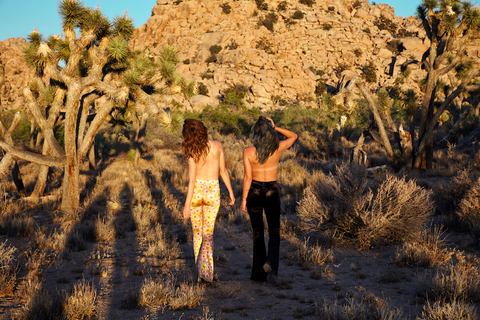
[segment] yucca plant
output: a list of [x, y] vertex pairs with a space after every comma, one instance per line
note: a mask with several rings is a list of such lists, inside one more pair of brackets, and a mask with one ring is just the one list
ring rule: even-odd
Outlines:
[[[46, 42], [36, 29], [28, 37], [28, 44], [24, 51], [25, 60], [34, 69], [39, 77], [23, 92], [29, 110], [43, 134], [45, 143], [42, 154], [15, 150], [4, 141], [0, 141], [0, 146], [22, 159], [42, 165], [39, 181], [33, 195], [42, 195], [49, 166], [65, 167], [65, 174], [62, 199], [62, 211], [74, 211], [79, 205], [79, 165], [84, 157], [88, 154], [96, 134], [102, 125], [117, 106], [125, 106], [130, 103], [143, 105], [145, 119], [149, 116], [154, 118], [164, 125], [172, 123], [169, 114], [156, 106], [154, 95], [163, 94], [157, 89], [169, 82], [182, 83], [175, 71], [175, 65], [178, 61], [178, 51], [170, 45], [162, 51], [158, 61], [140, 52], [132, 52], [127, 45], [134, 31], [133, 20], [125, 14], [115, 17], [111, 22], [99, 8], [85, 7], [81, 1], [73, 0], [60, 0], [58, 11], [62, 20], [62, 25], [65, 36], [50, 36]], [[66, 110], [63, 131], [64, 149], [60, 144], [53, 131], [61, 108]], [[90, 104], [102, 97], [107, 100], [90, 115]], [[50, 79], [50, 85], [45, 84], [39, 76], [47, 75]], [[139, 124], [137, 132], [141, 131], [139, 120]], [[91, 123], [87, 127], [87, 119]], [[48, 114], [42, 111], [48, 109]], [[63, 68], [60, 62], [64, 62]]]

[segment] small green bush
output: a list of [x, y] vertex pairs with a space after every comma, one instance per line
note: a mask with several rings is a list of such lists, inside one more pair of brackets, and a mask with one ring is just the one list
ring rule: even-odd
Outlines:
[[274, 30], [274, 24], [278, 21], [278, 17], [275, 13], [271, 12], [264, 17], [264, 18], [259, 21], [259, 25], [261, 25], [265, 26], [268, 30], [273, 32]]
[[207, 63], [216, 63], [217, 61], [217, 56], [215, 54], [211, 54], [205, 61]]
[[190, 59], [185, 59], [183, 62], [183, 64], [188, 65], [190, 64]]
[[402, 28], [397, 31], [397, 35], [400, 37], [412, 37], [413, 35], [413, 33], [409, 31], [408, 31], [404, 28]]
[[206, 70], [206, 71], [201, 74], [200, 75], [203, 80], [208, 79], [206, 80], [210, 79], [213, 79], [214, 77], [214, 72], [209, 69]]
[[209, 50], [212, 55], [218, 54], [222, 49], [223, 48], [219, 45], [214, 45], [210, 46]]
[[401, 44], [400, 40], [394, 39], [396, 40], [392, 40], [388, 42], [387, 43], [386, 48], [392, 52], [393, 54], [398, 55], [401, 51], [402, 44]]
[[333, 6], [329, 6], [328, 8], [328, 12], [332, 13], [333, 12], [337, 9]]
[[302, 4], [307, 5], [309, 7], [311, 7], [316, 3], [315, 0], [300, 0], [299, 2]]
[[264, 1], [266, 0], [255, 0], [256, 5], [259, 10], [267, 11], [268, 9], [268, 4]]
[[209, 91], [206, 85], [202, 82], [198, 82], [198, 94], [207, 96], [209, 95]]
[[223, 3], [225, 4], [221, 4], [220, 7], [222, 8], [222, 12], [226, 14], [230, 14], [231, 12], [231, 8], [232, 10], [231, 6], [227, 3]]
[[361, 57], [363, 53], [361, 49], [358, 48], [357, 47], [354, 51], [355, 56], [357, 57]]
[[332, 29], [332, 25], [328, 23], [324, 23], [322, 26], [322, 29], [328, 31]]
[[377, 17], [374, 22], [380, 30], [386, 30], [392, 34], [395, 34], [397, 29], [397, 25], [391, 20], [382, 15], [379, 18]]
[[369, 61], [368, 65], [363, 68], [362, 77], [363, 78], [369, 83], [373, 83], [377, 81], [376, 67], [373, 61]]
[[287, 1], [282, 1], [278, 4], [277, 9], [279, 11], [285, 11], [287, 9], [287, 5], [288, 5]]
[[366, 34], [371, 34], [371, 31], [369, 27], [368, 27], [364, 29], [363, 28], [363, 32], [368, 33]]
[[299, 10], [296, 10], [293, 14], [291, 18], [293, 19], [297, 19], [297, 20], [305, 18], [304, 17], [304, 13]]
[[318, 81], [317, 79], [317, 84], [315, 88], [315, 92], [314, 92], [316, 96], [322, 96], [325, 92], [326, 94], [327, 89], [326, 88], [326, 84], [324, 79], [319, 79]]

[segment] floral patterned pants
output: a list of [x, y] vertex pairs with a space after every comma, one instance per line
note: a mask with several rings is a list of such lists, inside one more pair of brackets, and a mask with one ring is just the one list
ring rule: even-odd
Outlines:
[[190, 206], [191, 210], [191, 219], [193, 231], [193, 243], [196, 267], [199, 281], [202, 279], [209, 282], [213, 282], [213, 234], [215, 221], [220, 205], [220, 192], [218, 180], [196, 180], [194, 190], [192, 201]]

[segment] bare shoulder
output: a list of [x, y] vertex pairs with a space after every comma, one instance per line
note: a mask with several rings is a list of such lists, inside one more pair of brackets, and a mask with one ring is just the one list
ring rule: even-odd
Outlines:
[[212, 151], [216, 152], [215, 153], [219, 151], [223, 151], [223, 147], [221, 143], [221, 142], [214, 140], [209, 140], [212, 150]]
[[254, 155], [256, 150], [257, 149], [253, 146], [249, 146], [251, 147], [246, 147], [243, 152], [245, 154], [243, 155], [251, 156], [249, 155]]

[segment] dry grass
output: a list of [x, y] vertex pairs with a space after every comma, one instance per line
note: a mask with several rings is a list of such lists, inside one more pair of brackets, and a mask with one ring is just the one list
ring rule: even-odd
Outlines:
[[178, 258], [181, 253], [181, 249], [180, 249], [177, 241], [168, 241], [164, 235], [160, 224], [156, 224], [155, 227], [148, 231], [145, 235], [145, 241], [148, 246], [148, 248], [145, 253], [145, 256], [152, 257], [157, 257], [161, 259], [168, 260], [174, 260]]
[[309, 240], [307, 237], [304, 242], [299, 245], [297, 249], [297, 258], [299, 262], [309, 264], [314, 264], [323, 265], [328, 263], [332, 263], [334, 260], [334, 255], [332, 249], [325, 249], [317, 243], [311, 246], [308, 244]]
[[381, 242], [400, 242], [417, 237], [426, 219], [433, 211], [433, 205], [429, 198], [431, 193], [414, 184], [414, 180], [408, 181], [388, 175], [378, 188], [367, 190], [366, 172], [364, 167], [343, 165], [337, 168], [336, 176], [327, 176], [305, 190], [304, 195], [297, 208], [300, 217], [312, 230], [330, 229], [345, 239], [355, 239], [358, 246], [366, 248], [373, 244]]
[[353, 298], [346, 299], [344, 303], [340, 305], [337, 301], [334, 303], [330, 303], [326, 301], [319, 301], [315, 302], [316, 316], [317, 314], [318, 319], [327, 320], [402, 320], [407, 319], [403, 315], [401, 310], [391, 308], [382, 300], [375, 297], [372, 299], [363, 299], [366, 301], [359, 301]]
[[84, 278], [75, 284], [71, 294], [67, 298], [65, 302], [64, 309], [65, 317], [68, 319], [72, 319], [79, 320], [88, 318], [92, 317], [95, 313], [97, 293], [95, 288], [93, 284], [88, 282]]
[[[124, 302], [130, 301], [130, 306], [135, 305], [143, 309], [158, 308], [164, 309], [168, 307], [175, 310], [191, 309], [199, 305], [203, 297], [205, 289], [202, 286], [183, 283], [176, 287], [173, 281], [169, 280], [165, 281], [158, 279], [146, 278], [137, 294], [133, 292], [130, 295]], [[134, 301], [133, 305], [131, 301]]]
[[7, 245], [7, 241], [0, 244], [0, 297], [8, 295], [12, 293], [15, 286], [16, 280], [16, 270], [14, 264], [15, 260], [14, 253], [17, 249], [15, 247]]
[[421, 316], [416, 319], [421, 320], [471, 320], [478, 319], [480, 315], [479, 315], [475, 306], [461, 302], [454, 301], [450, 303], [435, 302], [432, 304], [428, 302], [424, 307], [421, 313]]
[[418, 279], [425, 291], [429, 299], [436, 301], [451, 302], [457, 301], [476, 302], [480, 301], [480, 279], [479, 266], [474, 264], [459, 263], [455, 265], [451, 265], [447, 268], [438, 270], [433, 273], [425, 272], [418, 275]]
[[450, 262], [453, 255], [457, 252], [444, 248], [443, 241], [444, 232], [441, 227], [434, 226], [431, 230], [426, 228], [421, 232], [420, 236], [416, 241], [404, 243], [397, 251], [395, 261], [398, 266], [409, 266], [430, 268]]
[[472, 185], [470, 190], [466, 193], [464, 198], [460, 202], [459, 207], [457, 213], [459, 217], [461, 222], [467, 225], [474, 233], [478, 239], [477, 241], [480, 241], [480, 178]]

